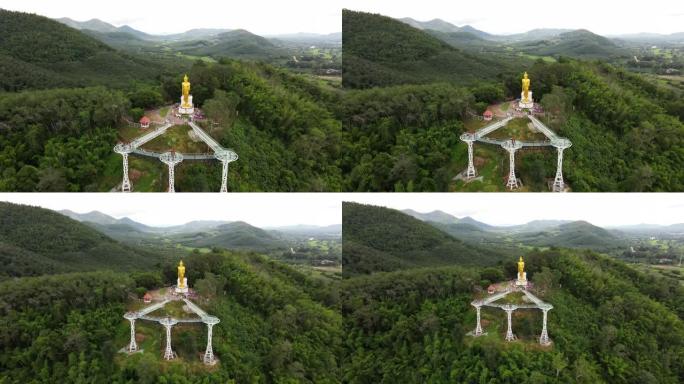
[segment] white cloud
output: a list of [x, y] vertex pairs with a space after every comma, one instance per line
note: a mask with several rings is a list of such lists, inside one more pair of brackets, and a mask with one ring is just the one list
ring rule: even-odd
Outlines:
[[54, 210], [68, 209], [80, 213], [99, 211], [117, 218], [127, 217], [145, 224], [156, 226], [178, 225], [195, 220], [210, 220], [243, 221], [259, 227], [285, 226], [302, 224], [313, 225], [329, 225], [341, 223], [341, 196], [316, 193], [233, 193], [229, 194], [203, 193], [171, 194], [161, 193], [1, 193], [0, 201], [37, 206]]
[[472, 26], [490, 33], [501, 34], [524, 32], [536, 28], [550, 28], [587, 29], [599, 34], [607, 35], [638, 32], [671, 33], [684, 31], [684, 2], [677, 0], [651, 0], [646, 3], [629, 1], [618, 2], [587, 0], [562, 1], [556, 0], [527, 0], [523, 2], [516, 2], [508, 0], [464, 1], [425, 0], [417, 1], [367, 0], [345, 0], [342, 5], [348, 9], [377, 13], [396, 18], [409, 17], [422, 21], [438, 18], [463, 26], [462, 20], [472, 20]]
[[155, 34], [183, 32], [195, 28], [214, 28], [245, 29], [260, 35], [303, 32], [320, 33], [341, 32], [341, 0], [297, 0], [285, 1], [265, 0], [235, 1], [212, 1], [206, 0], [184, 1], [175, 0], [155, 1], [122, 0], [106, 1], [62, 0], [58, 1], [38, 0], [0, 0], [0, 8], [35, 13], [52, 18], [67, 17], [80, 21], [96, 18], [120, 26], [125, 24], [142, 31]]

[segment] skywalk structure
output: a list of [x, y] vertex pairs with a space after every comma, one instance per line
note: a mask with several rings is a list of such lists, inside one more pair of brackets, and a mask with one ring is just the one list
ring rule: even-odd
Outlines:
[[[556, 192], [563, 192], [565, 188], [562, 172], [563, 156], [564, 150], [573, 145], [569, 139], [558, 136], [530, 112], [526, 116], [531, 122], [534, 128], [547, 138], [543, 141], [525, 141], [510, 139], [503, 140], [486, 137], [491, 133], [507, 125], [515, 116], [509, 116], [504, 119], [485, 126], [473, 133], [468, 132], [461, 134], [460, 139], [468, 145], [468, 166], [464, 173], [465, 180], [471, 180], [478, 175], [473, 162], [474, 142], [498, 145], [509, 153], [509, 172], [505, 186], [510, 190], [518, 189], [521, 184], [515, 173], [515, 155], [517, 151], [526, 148], [553, 147], [557, 148], [557, 168], [552, 190]], [[532, 93], [529, 89], [529, 80], [526, 72], [523, 79], [523, 90], [518, 106], [523, 109], [534, 109], [534, 103], [532, 97]]]
[[182, 85], [183, 94], [181, 98], [181, 103], [177, 109], [179, 115], [188, 116], [188, 123], [197, 137], [209, 147], [212, 153], [186, 154], [173, 151], [161, 153], [142, 149], [143, 145], [164, 134], [174, 124], [169, 118], [162, 122], [151, 122], [158, 127], [128, 143], [118, 143], [114, 148], [114, 152], [121, 154], [123, 159], [123, 180], [121, 186], [121, 192], [130, 192], [132, 187], [129, 177], [129, 164], [128, 160], [129, 154], [134, 154], [147, 157], [156, 158], [168, 166], [169, 172], [169, 183], [168, 192], [175, 192], [175, 166], [184, 160], [219, 160], [222, 164], [222, 180], [220, 192], [227, 192], [228, 167], [231, 162], [238, 160], [238, 156], [233, 150], [224, 148], [198, 125], [193, 120], [193, 114], [196, 110], [192, 104], [192, 95], [189, 94], [190, 85], [186, 75]]
[[[517, 338], [513, 332], [512, 317], [514, 311], [522, 309], [540, 309], [543, 313], [543, 319], [542, 330], [539, 339], [540, 345], [550, 345], [551, 341], [548, 335], [547, 324], [548, 312], [554, 307], [550, 304], [545, 302], [530, 292], [527, 288], [526, 272], [524, 272], [524, 263], [521, 257], [518, 263], [518, 277], [514, 284], [510, 284], [505, 290], [490, 295], [483, 299], [471, 301], [471, 305], [476, 308], [476, 329], [468, 334], [477, 337], [487, 334], [483, 329], [481, 323], [481, 311], [482, 307], [498, 308], [506, 312], [507, 322], [507, 329], [505, 337], [505, 341], [515, 341]], [[529, 299], [530, 303], [523, 304], [505, 303], [496, 303], [513, 292], [521, 292]]]
[[[214, 365], [217, 361], [213, 353], [212, 341], [213, 333], [213, 327], [220, 322], [219, 318], [211, 315], [207, 313], [194, 303], [185, 297], [181, 297], [187, 307], [196, 317], [186, 318], [179, 318], [168, 316], [153, 316], [152, 314], [173, 300], [167, 299], [143, 308], [137, 311], [126, 312], [123, 317], [130, 322], [130, 341], [128, 345], [121, 350], [129, 354], [141, 351], [137, 344], [135, 336], [135, 324], [137, 320], [144, 320], [158, 323], [164, 327], [166, 336], [165, 349], [163, 355], [163, 360], [172, 360], [178, 357], [172, 347], [172, 330], [174, 326], [178, 324], [197, 323], [203, 323], [207, 325], [207, 345], [202, 361], [207, 365]], [[182, 291], [187, 285], [187, 280], [184, 276], [185, 269], [181, 262], [178, 268], [179, 272], [179, 282], [183, 282], [184, 286], [177, 286], [175, 292]]]

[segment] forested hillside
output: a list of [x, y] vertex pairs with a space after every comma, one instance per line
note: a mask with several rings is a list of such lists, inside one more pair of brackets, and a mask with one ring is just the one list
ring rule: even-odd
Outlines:
[[221, 33], [210, 39], [180, 42], [171, 45], [172, 48], [187, 54], [197, 56], [210, 56], [216, 58], [228, 57], [238, 59], [265, 60], [273, 59], [277, 57], [287, 57], [288, 51], [277, 46], [267, 39], [245, 30], [233, 30], [227, 32]]
[[684, 323], [681, 317], [684, 310], [684, 288], [674, 279], [649, 277], [620, 262], [589, 252], [556, 250], [529, 254], [525, 258], [528, 276], [543, 293], [543, 299], [555, 307], [549, 313], [548, 333], [554, 344], [547, 349], [537, 347], [541, 323], [541, 315], [515, 315], [512, 325], [520, 340], [510, 343], [503, 341], [505, 317], [491, 309], [483, 310], [483, 322], [489, 335], [474, 339], [465, 334], [475, 328], [475, 309], [470, 305], [477, 288], [493, 279], [512, 278], [516, 268], [512, 261], [499, 269], [451, 267], [409, 270], [355, 277], [341, 282], [341, 303], [346, 335], [343, 380], [350, 383], [385, 382], [419, 383], [488, 382], [513, 383], [679, 383], [684, 375]]
[[106, 167], [106, 160], [112, 153], [113, 146], [116, 142], [116, 127], [129, 108], [130, 102], [122, 93], [99, 88], [62, 89], [0, 94], [0, 129], [3, 133], [0, 137], [0, 161], [3, 165], [3, 172], [0, 178], [0, 190], [9, 191], [71, 191], [98, 190], [97, 179]]
[[46, 209], [0, 202], [0, 261], [4, 267], [0, 272], [0, 280], [19, 277], [71, 271], [88, 271], [104, 269], [119, 270], [145, 270], [159, 264], [163, 259], [162, 254], [121, 244], [85, 225], [52, 211]]
[[[481, 50], [476, 53], [463, 53], [424, 31], [384, 16], [344, 10], [343, 21], [345, 51], [344, 84], [348, 89], [341, 113], [344, 129], [345, 155], [341, 164], [345, 180], [345, 189], [355, 191], [504, 191], [502, 179], [506, 177], [505, 153], [497, 148], [479, 144], [475, 146], [475, 155], [487, 180], [466, 185], [453, 179], [467, 166], [467, 146], [459, 140], [460, 133], [473, 129], [473, 122], [490, 105], [509, 101], [519, 97], [521, 74], [529, 72], [535, 101], [547, 112], [542, 120], [559, 135], [569, 138], [574, 145], [565, 153], [564, 176], [572, 191], [684, 191], [684, 96], [677, 88], [607, 63], [567, 59], [564, 55], [587, 58], [625, 55], [623, 51], [610, 40], [583, 30], [565, 32], [541, 41], [519, 43], [529, 48], [535, 44], [539, 55], [548, 55], [549, 60], [514, 59], [504, 50]], [[556, 151], [521, 151], [517, 154], [516, 171], [528, 191], [547, 191], [546, 182], [555, 175]], [[457, 54], [461, 58], [432, 62], [431, 58]]]
[[345, 191], [446, 191], [453, 176], [458, 173], [451, 162], [455, 148], [461, 144], [459, 136], [464, 130], [463, 124], [468, 106], [476, 103], [473, 95], [466, 89], [447, 84], [409, 85], [348, 91], [342, 106], [342, 115], [344, 131], [344, 150], [341, 165], [345, 180]]
[[[223, 145], [236, 151], [241, 159], [231, 165], [230, 188], [234, 191], [312, 191], [341, 190], [342, 178], [338, 164], [341, 150], [340, 123], [333, 113], [340, 98], [338, 91], [318, 81], [264, 64], [223, 60], [214, 64], [196, 63], [189, 72], [193, 85], [194, 100], [216, 124], [208, 127], [211, 134]], [[4, 165], [0, 179], [0, 191], [109, 191], [122, 179], [121, 157], [112, 151], [125, 118], [141, 113], [144, 108], [160, 107], [175, 101], [178, 95], [180, 76], [160, 73], [157, 84], [132, 84], [120, 92], [99, 87], [93, 88], [58, 89], [0, 94], [0, 162]], [[187, 162], [178, 167], [176, 182], [178, 191], [214, 191], [219, 189], [221, 166], [215, 162]], [[164, 180], [161, 163], [146, 159], [131, 163], [132, 172], [148, 172], [147, 178]], [[165, 190], [158, 181], [157, 190]]]
[[[116, 188], [122, 177], [121, 157], [111, 150], [118, 141], [129, 141], [142, 134], [127, 126], [124, 119], [135, 120], [151, 110], [162, 110], [168, 113], [171, 105], [177, 102], [183, 73], [190, 75], [195, 105], [203, 110], [209, 118], [203, 127], [225, 147], [236, 151], [240, 159], [231, 165], [229, 187], [231, 191], [334, 191], [342, 189], [342, 176], [338, 165], [341, 150], [340, 123], [336, 113], [341, 96], [333, 84], [310, 75], [300, 75], [265, 64], [227, 59], [191, 62], [191, 57], [143, 50], [126, 53], [115, 50], [85, 33], [44, 17], [18, 12], [0, 11], [0, 63], [1, 90], [22, 92], [0, 93], [0, 162], [3, 166], [0, 178], [0, 191], [109, 191]], [[177, 168], [176, 185], [178, 191], [217, 191], [221, 183], [221, 165], [217, 162], [186, 161]], [[200, 55], [247, 57], [252, 52], [275, 49], [271, 42], [242, 29], [217, 35], [210, 52], [194, 52]], [[132, 156], [130, 168], [134, 191], [166, 191], [165, 167], [158, 161]]]
[[0, 76], [0, 90], [15, 91], [24, 89], [47, 88], [58, 86], [111, 85], [122, 86], [132, 81], [154, 78], [162, 68], [148, 60], [138, 58], [121, 53], [93, 38], [46, 17], [19, 12], [13, 12], [0, 9]]
[[537, 79], [535, 88], [541, 97], [541, 104], [553, 113], [554, 120], [548, 122], [556, 132], [574, 141], [563, 170], [574, 191], [684, 191], [684, 125], [681, 120], [684, 110], [681, 94], [675, 90], [651, 82], [640, 76], [607, 64], [591, 64], [575, 61], [553, 64], [537, 63], [530, 71], [532, 77]]
[[325, 281], [307, 276], [284, 265], [253, 254], [212, 253], [203, 255], [196, 254], [186, 260], [189, 283], [206, 298], [201, 304], [204, 309], [220, 318], [222, 322], [214, 327], [213, 344], [219, 364], [209, 370], [201, 364], [199, 358], [206, 345], [206, 327], [194, 326], [174, 330], [174, 341], [179, 360], [170, 363], [161, 361], [163, 332], [154, 324], [136, 323], [140, 331], [154, 330], [148, 337], [157, 341], [143, 341], [149, 347], [142, 353], [126, 356], [117, 352], [130, 339], [129, 323], [122, 317], [131, 301], [130, 297], [175, 281], [175, 264], [168, 263], [163, 272], [130, 275], [101, 272], [71, 274], [17, 279], [0, 284], [0, 371], [7, 382], [43, 382], [80, 383], [84, 382], [137, 383], [179, 382], [188, 383], [220, 382], [225, 383], [339, 383], [339, 356], [342, 338], [340, 315], [328, 307], [333, 296]]
[[245, 249], [262, 252], [266, 252], [276, 249], [286, 249], [287, 243], [277, 238], [272, 234], [260, 228], [255, 227], [243, 222], [232, 222], [234, 223], [224, 224], [212, 229], [206, 230], [199, 232], [191, 232], [178, 235], [173, 237], [173, 240], [187, 246], [200, 248], [205, 247], [219, 247], [229, 249]]
[[374, 206], [343, 202], [343, 274], [347, 276], [400, 269], [431, 266], [463, 264], [468, 265], [481, 265], [494, 264], [501, 258], [501, 254], [494, 250], [485, 250], [458, 240], [430, 225], [396, 210]]
[[[565, 155], [564, 172], [566, 180], [574, 191], [684, 191], [684, 125], [681, 120], [684, 109], [682, 94], [675, 90], [666, 88], [608, 64], [564, 60], [558, 63], [538, 62], [527, 70], [533, 80], [535, 97], [550, 114], [544, 121], [560, 135], [567, 137], [574, 143]], [[467, 166], [467, 146], [459, 140], [471, 111], [506, 97], [514, 97], [519, 90], [519, 79], [508, 77], [494, 87], [484, 84], [470, 90], [447, 84], [412, 85], [349, 91], [342, 110], [346, 154], [341, 165], [346, 178], [346, 189], [358, 191], [448, 191], [453, 178]], [[537, 189], [546, 190], [543, 181], [554, 176], [555, 168], [555, 154], [552, 150], [538, 153], [521, 154], [517, 164], [519, 176]], [[476, 156], [483, 156], [485, 148], [476, 146]], [[499, 167], [500, 176], [504, 178], [504, 167]], [[490, 160], [498, 163], [505, 155]]]
[[445, 81], [461, 85], [470, 84], [487, 77], [494, 79], [503, 73], [512, 71], [514, 62], [509, 61], [499, 61], [492, 58], [459, 50], [429, 34], [392, 18], [380, 15], [348, 10], [343, 10], [343, 83], [346, 88], [364, 88], [411, 83], [412, 84]]
[[[340, 99], [339, 92], [307, 78], [264, 64], [222, 60], [219, 64], [208, 65], [199, 62], [194, 65], [189, 75], [194, 81], [193, 95], [211, 119], [218, 122], [222, 128], [219, 132], [213, 133], [220, 143], [239, 154], [240, 159], [231, 164], [231, 174], [229, 183], [234, 191], [332, 191], [341, 189], [341, 173], [337, 164], [341, 155], [340, 122], [333, 114], [334, 106]], [[180, 178], [176, 184], [182, 190], [218, 190], [220, 183], [220, 164], [216, 164], [211, 174], [208, 170], [194, 173], [192, 180]], [[177, 89], [177, 78], [163, 82], [169, 94]], [[208, 184], [214, 188], [202, 188]]]
[[565, 56], [577, 58], [597, 58], [604, 59], [629, 56], [632, 52], [624, 48], [619, 47], [616, 43], [605, 37], [598, 35], [586, 30], [575, 30], [562, 33], [555, 37], [540, 40], [524, 42], [514, 45], [516, 49], [519, 49], [529, 54], [543, 56]]
[[528, 245], [544, 247], [553, 246], [567, 248], [582, 248], [591, 249], [599, 251], [606, 251], [617, 248], [626, 248], [626, 242], [608, 231], [604, 229], [583, 221], [577, 221], [561, 225], [556, 228], [550, 230], [537, 232], [531, 232], [520, 234], [516, 239]]

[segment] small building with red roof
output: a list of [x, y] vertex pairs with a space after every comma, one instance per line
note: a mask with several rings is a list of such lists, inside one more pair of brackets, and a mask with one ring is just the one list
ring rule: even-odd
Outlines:
[[141, 128], [148, 128], [150, 125], [151, 120], [147, 116], [144, 116], [140, 119], [139, 123], [140, 121]]
[[152, 295], [148, 292], [143, 296], [143, 299], [144, 303], [151, 303], [152, 299]]
[[487, 110], [483, 113], [483, 117], [485, 121], [489, 121], [492, 120], [493, 116], [493, 114], [491, 110]]

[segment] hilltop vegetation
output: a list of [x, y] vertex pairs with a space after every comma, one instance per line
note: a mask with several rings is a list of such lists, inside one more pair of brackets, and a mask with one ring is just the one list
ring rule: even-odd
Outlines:
[[[175, 277], [174, 265], [170, 264], [165, 269], [169, 274], [143, 276], [98, 272], [26, 278], [0, 283], [0, 338], [3, 352], [0, 358], [0, 368], [5, 379], [11, 382], [80, 382], [143, 383], [174, 382], [199, 383], [213, 382], [308, 383], [336, 383], [339, 369], [338, 355], [342, 338], [339, 315], [325, 305], [329, 290], [322, 280], [312, 278], [283, 265], [255, 255], [223, 253], [203, 254], [187, 259], [188, 279], [209, 300], [200, 304], [204, 309], [220, 318], [222, 322], [214, 327], [213, 346], [220, 363], [213, 369], [205, 369], [196, 357], [206, 346], [206, 330], [202, 327], [174, 328], [175, 348], [181, 360], [170, 363], [161, 362], [162, 334], [153, 324], [154, 333], [142, 343], [148, 348], [142, 353], [127, 357], [116, 352], [129, 340], [129, 324], [121, 317], [130, 303], [130, 296], [171, 282]], [[146, 332], [146, 323], [138, 322], [139, 332]]]
[[[334, 115], [340, 99], [339, 92], [323, 81], [264, 64], [223, 59], [214, 63], [199, 61], [190, 66], [186, 59], [158, 60], [151, 54], [139, 54], [141, 70], [118, 63], [128, 57], [79, 31], [47, 18], [15, 12], [1, 11], [7, 38], [0, 41], [0, 58], [7, 56], [12, 63], [0, 67], [20, 77], [6, 77], [11, 91], [36, 88], [72, 87], [96, 84], [107, 87], [49, 89], [0, 94], [0, 162], [3, 166], [0, 182], [0, 191], [110, 191], [122, 180], [121, 157], [111, 150], [118, 140], [131, 140], [129, 127], [124, 128], [124, 118], [138, 119], [146, 109], [161, 107], [176, 102], [182, 72], [189, 72], [195, 104], [203, 109], [210, 120], [204, 127], [221, 144], [236, 151], [241, 159], [231, 165], [229, 188], [234, 191], [334, 191], [343, 188], [338, 163], [340, 156], [340, 122]], [[177, 168], [177, 191], [217, 191], [220, 186], [221, 165], [217, 162], [186, 162]], [[139, 191], [162, 191], [167, 189], [161, 163], [132, 156], [130, 165], [133, 188]], [[246, 31], [232, 31], [218, 38], [251, 39]]]
[[286, 243], [281, 241], [271, 234], [259, 228], [254, 227], [244, 222], [234, 222], [219, 226], [214, 229], [195, 233], [189, 233], [176, 236], [173, 239], [186, 246], [199, 248], [204, 247], [219, 247], [229, 249], [247, 249], [255, 251], [264, 252], [276, 249], [285, 249]]
[[569, 223], [560, 225], [555, 229], [533, 233], [522, 234], [518, 237], [519, 241], [529, 245], [547, 247], [551, 246], [567, 248], [584, 248], [596, 250], [607, 251], [616, 248], [625, 247], [625, 242], [617, 238], [615, 235], [604, 229], [583, 221], [576, 221]]
[[499, 74], [512, 71], [514, 63], [497, 61], [487, 57], [462, 51], [420, 30], [392, 18], [375, 14], [343, 10], [343, 83], [346, 88], [364, 88], [411, 83], [426, 83], [440, 81], [446, 81], [461, 85], [474, 83], [484, 77], [496, 78]]
[[567, 56], [577, 58], [600, 58], [604, 59], [628, 56], [630, 52], [628, 50], [618, 47], [616, 43], [607, 38], [595, 34], [586, 30], [576, 30], [559, 34], [557, 37], [541, 40], [520, 43], [514, 46], [528, 54], [543, 56]]
[[[341, 189], [341, 174], [337, 165], [340, 154], [340, 123], [333, 115], [333, 106], [341, 97], [337, 92], [311, 80], [265, 64], [253, 64], [227, 60], [215, 64], [196, 63], [189, 74], [194, 83], [193, 94], [198, 103], [204, 107], [208, 117], [219, 123], [222, 129], [214, 134], [219, 143], [236, 151], [241, 156], [239, 160], [231, 164], [230, 189], [236, 191], [332, 191]], [[220, 183], [220, 165], [216, 165], [211, 172], [205, 171], [194, 175], [194, 179], [179, 179], [177, 184], [180, 190], [200, 191], [218, 190]], [[165, 89], [177, 89], [177, 79], [168, 79], [164, 84]]]
[[549, 314], [549, 335], [555, 344], [549, 349], [535, 347], [541, 326], [540, 315], [516, 314], [513, 329], [523, 340], [510, 343], [503, 341], [505, 319], [500, 314], [483, 311], [485, 329], [490, 335], [475, 339], [465, 336], [475, 325], [475, 311], [470, 305], [476, 287], [488, 283], [490, 276], [513, 276], [516, 267], [512, 261], [499, 270], [455, 267], [419, 269], [356, 277], [342, 281], [341, 305], [347, 335], [343, 371], [343, 381], [351, 383], [375, 382], [434, 383], [468, 382], [593, 383], [678, 383], [684, 372], [684, 334], [682, 288], [676, 280], [648, 277], [621, 263], [593, 253], [559, 250], [533, 253], [525, 257], [528, 275], [538, 287], [544, 287], [543, 299], [555, 306]]
[[[345, 178], [345, 189], [355, 191], [422, 191], [477, 190], [502, 191], [507, 169], [503, 152], [491, 146], [475, 145], [475, 155], [481, 163], [478, 167], [485, 180], [467, 185], [453, 178], [467, 166], [467, 146], [458, 140], [475, 115], [479, 115], [491, 104], [517, 98], [520, 91], [520, 76], [524, 69], [530, 74], [535, 100], [543, 106], [548, 115], [542, 120], [558, 134], [572, 140], [573, 146], [565, 153], [564, 176], [572, 191], [679, 191], [684, 189], [684, 125], [681, 120], [684, 110], [682, 91], [658, 83], [610, 64], [575, 60], [559, 57], [557, 62], [516, 62], [494, 51], [476, 56], [516, 66], [515, 72], [482, 62], [478, 66], [449, 59], [451, 68], [422, 61], [412, 61], [411, 57], [431, 57], [444, 50], [457, 51], [425, 32], [384, 16], [345, 11], [343, 15], [345, 51], [352, 59], [345, 62], [345, 85], [349, 88], [373, 88], [348, 90], [341, 112], [344, 130], [345, 154], [341, 164]], [[555, 151], [528, 153], [521, 151], [516, 162], [518, 175], [530, 191], [547, 191], [547, 181], [555, 176]], [[614, 43], [584, 31], [560, 33], [559, 41], [596, 40], [609, 45]], [[412, 64], [397, 74], [391, 63], [401, 64], [407, 61]], [[357, 65], [357, 56], [374, 64], [367, 68]], [[387, 57], [387, 72], [376, 68]], [[391, 86], [408, 82], [415, 85]], [[364, 79], [356, 80], [355, 72]], [[488, 73], [496, 67], [496, 74]]]
[[288, 55], [286, 50], [278, 47], [267, 39], [244, 30], [234, 30], [219, 34], [210, 40], [206, 40], [188, 41], [176, 43], [169, 45], [174, 49], [189, 55], [200, 56], [210, 56], [216, 58], [225, 57], [258, 60], [269, 60]]
[[132, 81], [154, 78], [162, 68], [151, 61], [130, 56], [117, 51], [97, 40], [55, 21], [38, 15], [8, 11], [0, 9], [0, 33], [3, 37], [0, 41], [0, 90], [13, 91], [35, 88], [48, 88], [58, 86], [106, 85], [123, 86]]
[[[0, 259], [4, 266], [0, 282], [0, 365], [2, 380], [10, 382], [48, 382], [81, 383], [86, 382], [139, 383], [179, 382], [338, 383], [342, 339], [340, 314], [333, 309], [337, 294], [329, 279], [320, 275], [298, 270], [258, 254], [223, 251], [217, 247], [208, 252], [158, 252], [153, 248], [130, 247], [116, 242], [88, 226], [46, 209], [2, 203], [0, 207]], [[144, 352], [128, 356], [117, 353], [130, 339], [129, 323], [122, 317], [125, 312], [140, 307], [143, 293], [176, 284], [178, 257], [185, 261], [188, 281], [199, 296], [195, 300], [204, 310], [221, 318], [221, 323], [214, 327], [213, 347], [220, 363], [209, 370], [200, 361], [206, 345], [206, 328], [198, 325], [174, 327], [174, 348], [180, 359], [171, 362], [162, 361], [163, 335], [157, 323], [142, 321], [136, 323], [138, 340]], [[86, 215], [104, 220], [103, 214]]]
[[164, 258], [161, 254], [121, 244], [85, 225], [70, 219], [60, 214], [45, 209], [0, 202], [0, 262], [5, 266], [0, 273], [0, 280], [25, 276], [30, 276], [71, 271], [88, 271], [105, 269], [118, 270], [145, 270], [159, 264]]
[[0, 137], [0, 160], [4, 164], [0, 182], [0, 190], [9, 191], [80, 191], [97, 189], [97, 177], [103, 173], [116, 140], [116, 127], [129, 108], [130, 102], [121, 92], [98, 88], [76, 88], [0, 94], [0, 128], [4, 132]]
[[468, 265], [479, 265], [494, 264], [501, 256], [498, 252], [479, 248], [464, 243], [428, 224], [393, 209], [347, 202], [343, 202], [343, 272], [345, 276], [417, 267], [461, 264]]

